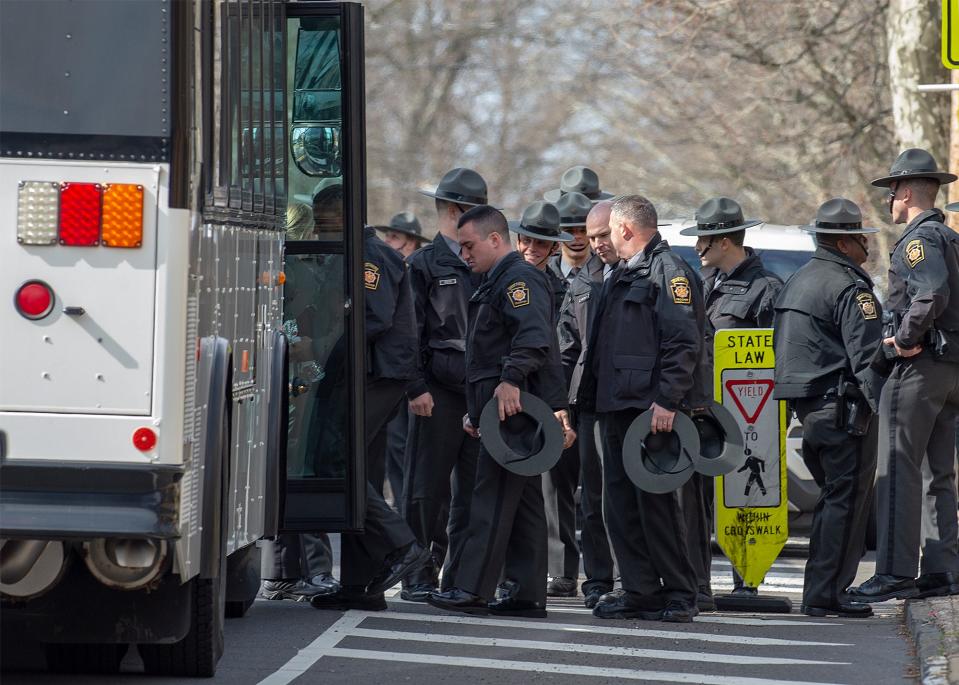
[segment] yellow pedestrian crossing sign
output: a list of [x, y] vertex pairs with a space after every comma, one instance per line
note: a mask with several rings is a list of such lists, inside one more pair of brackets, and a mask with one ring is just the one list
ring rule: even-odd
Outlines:
[[744, 459], [741, 465], [715, 481], [716, 538], [722, 550], [749, 586], [758, 587], [788, 539], [788, 501], [786, 495], [787, 474], [785, 445], [787, 425], [785, 402], [773, 400], [774, 373], [773, 331], [769, 329], [729, 329], [716, 331], [714, 363], [714, 398], [733, 414], [744, 436]]
[[943, 65], [950, 69], [959, 69], [959, 0], [942, 0], [941, 49], [941, 57]]

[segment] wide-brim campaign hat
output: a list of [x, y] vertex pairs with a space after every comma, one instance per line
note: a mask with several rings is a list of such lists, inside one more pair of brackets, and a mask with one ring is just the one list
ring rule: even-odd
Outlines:
[[543, 400], [527, 392], [520, 392], [520, 401], [522, 411], [499, 422], [497, 398], [492, 398], [482, 410], [479, 427], [482, 444], [491, 457], [505, 469], [522, 476], [535, 476], [550, 470], [558, 462], [563, 451], [564, 433], [551, 408]]
[[593, 204], [588, 197], [578, 192], [570, 192], [563, 195], [554, 203], [560, 214], [560, 227], [585, 227], [586, 223], [587, 217], [593, 206]]
[[880, 187], [889, 187], [892, 183], [913, 178], [928, 178], [936, 180], [941, 184], [948, 184], [956, 181], [959, 177], [951, 173], [939, 171], [935, 159], [928, 151], [918, 148], [911, 148], [902, 152], [893, 163], [888, 175], [871, 181], [872, 185]]
[[454, 168], [445, 174], [434, 191], [419, 188], [418, 192], [427, 196], [461, 205], [477, 206], [488, 204], [486, 183], [480, 174], [469, 168]]
[[396, 214], [391, 218], [388, 225], [378, 225], [373, 228], [385, 231], [394, 231], [405, 234], [424, 242], [428, 242], [429, 238], [422, 236], [422, 227], [416, 216], [411, 212], [405, 211]]
[[719, 235], [736, 232], [762, 224], [764, 220], [752, 219], [746, 220], [739, 204], [733, 199], [726, 197], [716, 197], [708, 200], [700, 206], [695, 215], [696, 225], [685, 228], [680, 231], [680, 235], [695, 236], [708, 236]]
[[561, 230], [561, 222], [559, 210], [554, 204], [542, 201], [535, 201], [524, 210], [521, 220], [508, 221], [509, 229], [518, 234], [541, 240], [556, 242], [568, 242], [574, 239], [572, 235]]
[[714, 403], [703, 412], [693, 416], [692, 421], [699, 435], [700, 449], [693, 457], [694, 467], [697, 472], [706, 476], [718, 476], [727, 474], [741, 464], [744, 456], [744, 437], [739, 425], [732, 413], [720, 403]]
[[587, 197], [593, 205], [603, 200], [614, 198], [613, 194], [601, 190], [598, 176], [595, 171], [588, 167], [580, 165], [569, 169], [562, 175], [560, 187], [544, 193], [544, 200], [551, 202], [557, 202], [563, 195], [573, 192], [577, 192]]
[[811, 233], [842, 235], [867, 234], [880, 232], [878, 228], [862, 226], [862, 218], [860, 209], [853, 201], [843, 198], [833, 198], [822, 204], [817, 212], [816, 218], [813, 224], [805, 225], [799, 227], [804, 231]]
[[698, 455], [700, 448], [698, 431], [690, 418], [678, 411], [674, 416], [672, 431], [651, 433], [652, 410], [650, 409], [637, 417], [632, 423], [626, 433], [623, 446], [623, 462], [626, 473], [635, 486], [646, 492], [661, 494], [674, 491], [683, 485], [695, 472], [694, 455]]

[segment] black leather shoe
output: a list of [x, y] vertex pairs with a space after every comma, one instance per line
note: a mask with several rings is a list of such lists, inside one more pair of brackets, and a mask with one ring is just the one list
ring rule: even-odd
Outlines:
[[836, 604], [828, 606], [814, 606], [803, 604], [800, 608], [801, 613], [813, 617], [819, 617], [834, 616], [846, 618], [867, 618], [873, 616], [873, 609], [867, 604], [856, 602], [840, 602]]
[[488, 604], [489, 612], [494, 615], [501, 616], [511, 616], [531, 618], [544, 618], [548, 615], [545, 606], [536, 602], [525, 600], [518, 600], [511, 597], [501, 600], [496, 600]]
[[586, 608], [593, 609], [601, 598], [611, 590], [603, 588], [593, 588], [586, 592], [585, 591], [584, 600], [584, 604]]
[[424, 548], [415, 541], [405, 548], [402, 548], [387, 556], [383, 566], [366, 587], [368, 593], [381, 593], [392, 587], [408, 575], [421, 568], [431, 557], [430, 551]]
[[952, 595], [959, 594], [959, 575], [951, 572], [941, 572], [937, 573], [928, 573], [920, 575], [916, 580], [916, 586], [918, 591], [917, 598], [921, 598]]
[[619, 618], [623, 619], [630, 618], [646, 618], [651, 615], [655, 615], [655, 619], [660, 618], [662, 612], [666, 605], [662, 597], [658, 595], [641, 595], [620, 590], [612, 592], [602, 596], [593, 609], [594, 617], [609, 619]]
[[460, 612], [473, 615], [487, 615], [489, 611], [488, 603], [483, 598], [458, 588], [453, 588], [445, 592], [433, 592], [428, 596], [427, 601], [430, 605], [443, 610]]
[[264, 580], [261, 585], [260, 596], [268, 600], [287, 600], [299, 602], [308, 601], [315, 595], [329, 594], [336, 590], [330, 590], [328, 586], [313, 583], [303, 579], [284, 579], [282, 580]]
[[697, 593], [697, 597], [696, 604], [699, 611], [716, 611], [716, 605], [711, 590], [708, 586], [704, 587], [700, 587]]
[[401, 593], [401, 598], [406, 601], [417, 602], [426, 602], [430, 593], [439, 591], [436, 586], [429, 584], [422, 583], [412, 585], [408, 587], [404, 587]]
[[[689, 623], [693, 621], [693, 618], [699, 614], [699, 609], [694, 605], [687, 604], [686, 602], [675, 600], [670, 600], [659, 614], [658, 619], [664, 622]], [[643, 617], [653, 621], [652, 615]]]
[[497, 600], [507, 599], [516, 595], [519, 589], [519, 582], [507, 579], [498, 584], [495, 596], [496, 601]]
[[885, 601], [891, 599], [906, 599], [915, 597], [919, 592], [914, 578], [880, 574], [876, 574], [858, 587], [849, 588], [847, 593], [850, 601], [868, 603]]
[[574, 579], [566, 577], [556, 577], [548, 579], [547, 585], [547, 597], [575, 597], [577, 594], [577, 583]]
[[338, 610], [343, 611], [353, 609], [371, 611], [382, 611], [387, 609], [387, 604], [383, 593], [367, 593], [362, 586], [343, 586], [338, 592], [330, 594], [312, 596], [310, 603], [315, 609]]
[[322, 592], [317, 594], [331, 594], [340, 590], [341, 586], [340, 582], [329, 573], [321, 573], [309, 579], [310, 584], [322, 589]]

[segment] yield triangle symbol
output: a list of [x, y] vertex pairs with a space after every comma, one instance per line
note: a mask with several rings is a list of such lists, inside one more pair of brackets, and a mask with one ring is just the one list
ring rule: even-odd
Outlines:
[[725, 382], [727, 392], [733, 400], [737, 408], [748, 424], [753, 424], [759, 416], [771, 395], [774, 384], [774, 380], [764, 379], [756, 380], [729, 380]]

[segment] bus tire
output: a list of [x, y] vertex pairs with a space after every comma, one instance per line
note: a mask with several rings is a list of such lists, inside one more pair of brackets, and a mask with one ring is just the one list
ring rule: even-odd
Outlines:
[[216, 450], [219, 454], [220, 464], [220, 485], [218, 489], [219, 522], [218, 563], [208, 578], [197, 576], [189, 580], [190, 608], [190, 630], [183, 639], [171, 644], [140, 644], [139, 651], [147, 674], [183, 677], [213, 677], [224, 648], [224, 628], [226, 608], [226, 591], [227, 555], [226, 550], [229, 471], [230, 443], [231, 436], [229, 404], [223, 407], [219, 423], [220, 435]]
[[119, 672], [121, 663], [130, 645], [124, 644], [72, 644], [48, 643], [43, 646], [48, 670], [59, 673], [67, 673], [110, 674]]

